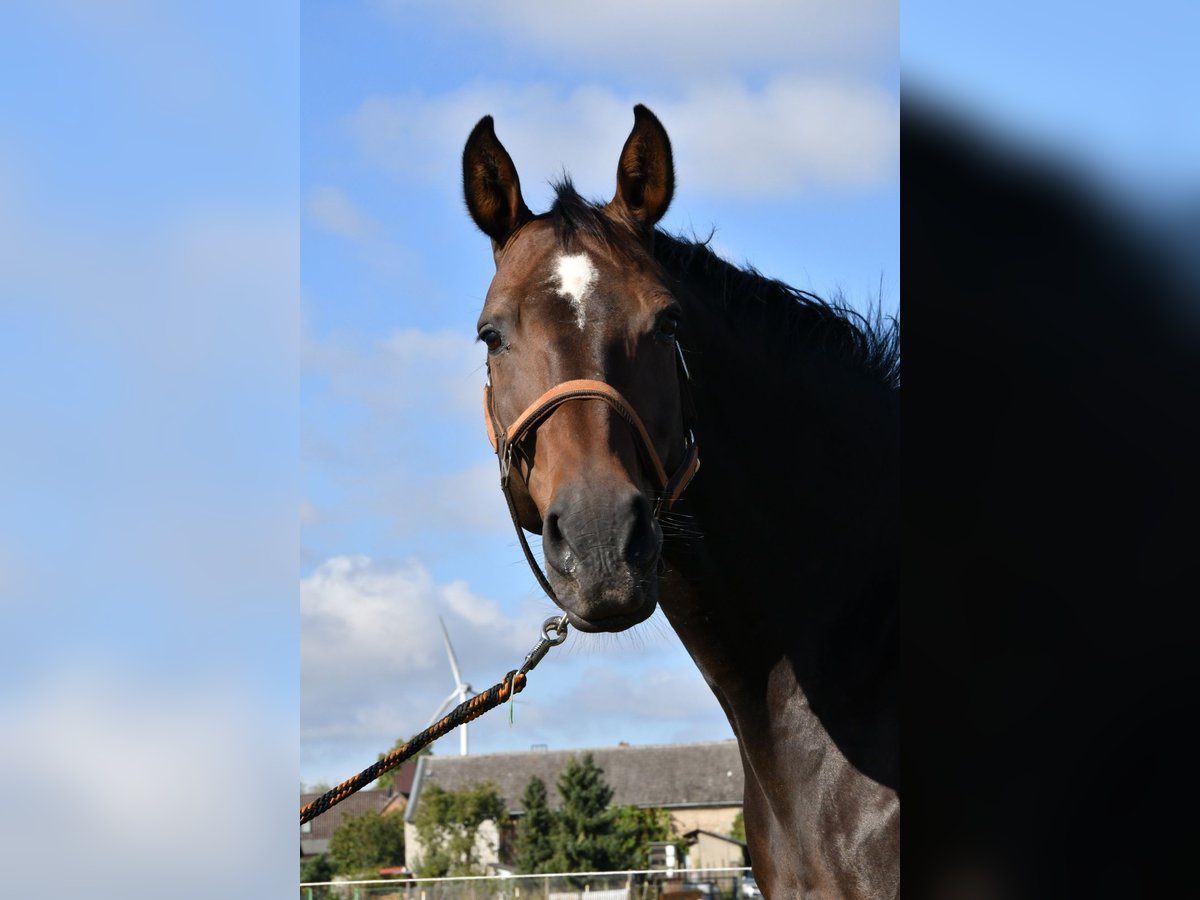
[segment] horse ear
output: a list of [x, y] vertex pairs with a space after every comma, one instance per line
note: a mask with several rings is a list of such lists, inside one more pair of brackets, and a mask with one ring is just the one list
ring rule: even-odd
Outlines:
[[646, 229], [651, 229], [664, 215], [672, 199], [674, 188], [674, 173], [672, 151], [667, 133], [658, 118], [642, 104], [634, 106], [635, 124], [621, 152], [618, 166], [616, 194], [607, 207]]
[[464, 148], [463, 159], [463, 186], [466, 203], [471, 216], [478, 227], [493, 240], [495, 249], [499, 249], [517, 228], [533, 217], [522, 197], [518, 174], [511, 158], [496, 136], [492, 116], [488, 115], [482, 118], [473, 129]]

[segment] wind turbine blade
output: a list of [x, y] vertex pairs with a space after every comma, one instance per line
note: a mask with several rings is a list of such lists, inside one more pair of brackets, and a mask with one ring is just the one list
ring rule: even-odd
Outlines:
[[460, 685], [463, 684], [458, 664], [454, 651], [452, 647], [444, 621], [440, 615], [439, 620], [443, 634], [445, 645], [456, 684]]
[[455, 701], [460, 694], [457, 688], [442, 703], [432, 717], [426, 727], [427, 728], [431, 726], [441, 718], [445, 712]]

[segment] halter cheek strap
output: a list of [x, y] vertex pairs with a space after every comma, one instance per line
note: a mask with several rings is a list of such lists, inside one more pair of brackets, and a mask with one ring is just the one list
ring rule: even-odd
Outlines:
[[545, 392], [524, 410], [507, 429], [499, 428], [492, 401], [490, 384], [484, 387], [485, 417], [489, 440], [501, 461], [502, 479], [506, 481], [511, 465], [514, 448], [552, 414], [558, 406], [574, 400], [598, 399], [607, 403], [630, 425], [639, 439], [638, 447], [662, 494], [658, 502], [658, 508], [669, 509], [682, 493], [699, 467], [698, 446], [690, 431], [685, 457], [673, 475], [668, 476], [644, 424], [636, 412], [617, 390], [605, 382], [589, 379], [576, 379], [561, 383]]
[[[511, 491], [510, 479], [515, 448], [560, 406], [571, 401], [598, 399], [608, 404], [629, 424], [638, 438], [638, 448], [661, 493], [655, 508], [655, 516], [673, 506], [699, 469], [698, 445], [689, 422], [685, 422], [688, 439], [684, 458], [674, 473], [668, 476], [644, 424], [634, 409], [617, 390], [605, 382], [589, 379], [577, 379], [561, 383], [542, 394], [519, 415], [507, 429], [501, 428], [495, 414], [490, 383], [484, 386], [485, 418], [489, 439], [499, 458], [502, 490], [508, 504], [513, 523], [528, 561], [541, 586], [551, 599], [556, 600], [553, 590], [528, 546]], [[679, 360], [684, 380], [689, 377], [680, 352]], [[690, 403], [684, 402], [690, 419]]]

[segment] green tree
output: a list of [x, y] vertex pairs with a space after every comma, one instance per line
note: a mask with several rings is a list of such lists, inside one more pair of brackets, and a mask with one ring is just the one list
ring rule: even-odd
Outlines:
[[347, 875], [369, 873], [382, 866], [398, 865], [404, 863], [404, 817], [398, 813], [382, 814], [374, 810], [369, 810], [359, 815], [344, 817], [331, 835], [328, 854], [338, 873]]
[[649, 863], [649, 842], [672, 841], [676, 844], [679, 859], [683, 858], [688, 846], [686, 841], [673, 835], [669, 811], [658, 808], [641, 808], [631, 805], [615, 807], [614, 840], [615, 854], [614, 867], [618, 869], [645, 869]]
[[554, 872], [556, 818], [549, 808], [545, 783], [534, 775], [525, 787], [521, 801], [523, 813], [517, 824], [514, 842], [515, 846], [515, 865], [518, 873], [526, 874]]
[[501, 825], [507, 814], [496, 784], [490, 781], [459, 791], [448, 791], [432, 784], [423, 787], [415, 819], [415, 823], [423, 848], [417, 870], [419, 877], [457, 876], [485, 874], [479, 858], [477, 843], [480, 826], [489, 819]]
[[732, 824], [730, 832], [731, 837], [746, 844], [746, 835], [743, 811], [739, 811], [736, 816]]
[[579, 760], [572, 756], [556, 782], [563, 802], [557, 818], [555, 865], [561, 866], [560, 871], [613, 871], [616, 867], [616, 837], [615, 832], [616, 810], [610, 807], [612, 790], [604, 779], [602, 770], [595, 765], [592, 754], [587, 753]]
[[300, 882], [319, 882], [330, 881], [335, 873], [334, 865], [329, 859], [327, 854], [324, 853], [301, 860], [300, 866]]

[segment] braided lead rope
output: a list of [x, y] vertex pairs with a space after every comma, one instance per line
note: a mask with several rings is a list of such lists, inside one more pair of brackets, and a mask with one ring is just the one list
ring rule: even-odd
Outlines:
[[510, 671], [500, 683], [462, 703], [443, 718], [353, 777], [336, 786], [300, 809], [300, 825], [306, 823], [399, 765], [419, 751], [458, 726], [469, 722], [508, 700], [523, 690], [527, 683], [527, 673], [537, 665], [550, 649], [566, 640], [566, 617], [552, 617], [543, 624], [542, 636], [526, 657], [520, 669]]

